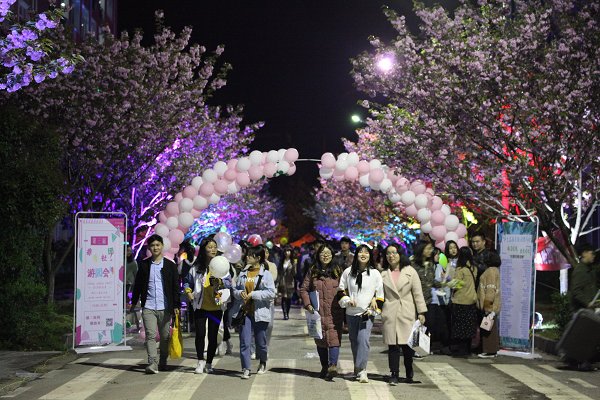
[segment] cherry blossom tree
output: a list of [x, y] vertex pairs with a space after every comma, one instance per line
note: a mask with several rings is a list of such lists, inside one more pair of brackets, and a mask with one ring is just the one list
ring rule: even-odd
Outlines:
[[[206, 104], [212, 94], [226, 83], [225, 77], [230, 65], [218, 61], [223, 50], [220, 46], [210, 55], [203, 46], [190, 43], [191, 28], [185, 28], [178, 36], [167, 27], [160, 26], [151, 46], [142, 46], [142, 32], [135, 32], [131, 38], [126, 32], [119, 39], [107, 34], [103, 43], [90, 41], [81, 45], [81, 53], [86, 60], [68, 77], [60, 76], [41, 85], [27, 87], [7, 97], [6, 101], [17, 104], [28, 116], [60, 129], [64, 154], [62, 166], [69, 190], [66, 198], [71, 215], [78, 211], [125, 211], [136, 232], [156, 223], [156, 215], [181, 187], [189, 183], [194, 176], [218, 160], [231, 158], [246, 150], [260, 124], [242, 125], [242, 107], [219, 107]], [[66, 249], [45, 265], [51, 290], [56, 271], [62, 264], [73, 244], [72, 239]]]
[[363, 102], [372, 115], [365, 130], [377, 134], [377, 155], [390, 166], [397, 168], [406, 176], [428, 180], [434, 184], [436, 192], [445, 193], [477, 208], [491, 217], [513, 214], [539, 217], [541, 229], [572, 264], [576, 262], [573, 245], [579, 237], [600, 227], [589, 227], [590, 217], [599, 203], [600, 141], [599, 125], [600, 75], [600, 48], [599, 1], [581, 2], [567, 0], [523, 1], [484, 0], [479, 2], [465, 2], [451, 14], [440, 6], [428, 8], [417, 6], [417, 15], [420, 20], [420, 33], [415, 35], [408, 31], [404, 18], [390, 10], [384, 11], [399, 35], [389, 43], [371, 37], [373, 50], [360, 55], [353, 61], [353, 75], [357, 87], [373, 98]]

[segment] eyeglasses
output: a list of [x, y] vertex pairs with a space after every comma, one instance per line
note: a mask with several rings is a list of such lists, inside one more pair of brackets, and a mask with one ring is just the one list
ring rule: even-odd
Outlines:
[[387, 256], [394, 256], [400, 254], [397, 252], [389, 252], [388, 251]]

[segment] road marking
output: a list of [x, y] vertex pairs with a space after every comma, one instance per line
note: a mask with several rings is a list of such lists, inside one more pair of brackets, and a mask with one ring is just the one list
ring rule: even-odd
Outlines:
[[547, 376], [526, 366], [513, 364], [503, 364], [505, 365], [493, 364], [494, 367], [524, 384], [536, 391], [545, 395], [551, 399], [569, 400], [574, 399], [592, 399]]
[[551, 372], [561, 372], [561, 371], [554, 367], [550, 365], [537, 365], [541, 368]]
[[[198, 360], [185, 358], [177, 367], [184, 367], [187, 371], [180, 371], [179, 368], [175, 371], [170, 371], [165, 373], [166, 377], [160, 384], [144, 397], [145, 400], [164, 399], [170, 398], [180, 400], [192, 398], [194, 394], [208, 374], [193, 375], [193, 369], [196, 367]], [[218, 364], [219, 359], [213, 359], [213, 367]]]
[[0, 397], [1, 398], [13, 398], [25, 392], [30, 389], [31, 389], [31, 386], [21, 386], [16, 389], [8, 394], [1, 396]]
[[73, 364], [79, 364], [84, 363], [90, 360], [90, 358], [88, 357], [82, 357], [84, 358], [80, 358], [70, 363]]
[[[267, 373], [263, 375], [253, 374], [253, 380], [249, 395], [247, 400], [261, 400], [269, 398], [285, 400], [292, 400], [295, 398], [294, 394], [295, 374], [290, 372], [279, 374], [275, 377], [267, 368]], [[268, 361], [269, 368], [277, 368], [296, 369], [296, 359], [277, 359]]]
[[442, 363], [421, 362], [415, 364], [444, 394], [452, 400], [481, 399], [493, 399], [457, 370], [446, 363]]
[[[378, 399], [385, 400], [394, 399], [393, 395], [390, 392], [388, 384], [379, 380], [369, 380], [369, 384], [362, 384], [355, 380], [351, 380], [345, 379], [345, 382], [350, 394], [350, 399]], [[354, 365], [352, 360], [338, 360], [338, 369], [341, 374], [354, 373]], [[368, 362], [367, 367], [367, 372], [373, 374], [379, 374], [379, 372], [372, 362]]]
[[119, 366], [126, 365], [135, 366], [142, 359], [125, 359], [119, 358], [117, 359], [110, 359], [105, 361], [99, 366], [94, 367], [85, 372], [40, 398], [42, 400], [81, 400], [86, 399], [95, 393], [119, 375], [127, 371], [126, 370], [110, 366]]
[[570, 381], [577, 383], [586, 388], [596, 388], [598, 387], [585, 381], [581, 379], [577, 378], [569, 378]]

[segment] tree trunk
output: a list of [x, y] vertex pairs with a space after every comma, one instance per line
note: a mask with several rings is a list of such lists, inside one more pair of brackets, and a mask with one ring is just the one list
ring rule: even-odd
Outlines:
[[63, 250], [59, 258], [55, 258], [55, 255], [52, 249], [54, 238], [51, 230], [46, 237], [44, 248], [44, 253], [43, 257], [46, 276], [46, 283], [48, 290], [48, 304], [54, 303], [55, 279], [57, 273], [72, 249], [74, 244], [75, 238], [73, 237], [70, 239], [67, 245]]

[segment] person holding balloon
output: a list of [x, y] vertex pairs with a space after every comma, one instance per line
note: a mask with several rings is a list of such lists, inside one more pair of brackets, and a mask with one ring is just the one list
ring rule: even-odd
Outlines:
[[[229, 274], [229, 262], [224, 256], [217, 256], [218, 249], [216, 240], [209, 238], [205, 238], [200, 243], [198, 256], [193, 266], [184, 280], [184, 290], [193, 307], [196, 337], [195, 338], [195, 345], [198, 361], [195, 371], [196, 374], [213, 373], [212, 363], [218, 344], [218, 332], [224, 309], [229, 298], [229, 288], [231, 288], [231, 278]], [[208, 325], [208, 344], [206, 360], [204, 358], [205, 341], [207, 334], [207, 323]]]
[[238, 320], [241, 316], [240, 331], [240, 356], [243, 373], [241, 379], [249, 379], [251, 367], [251, 343], [252, 333], [254, 333], [257, 355], [259, 361], [258, 374], [265, 374], [266, 368], [268, 347], [267, 342], [267, 329], [271, 319], [271, 305], [276, 295], [274, 280], [267, 268], [264, 247], [256, 246], [247, 250], [246, 258], [248, 265], [239, 275], [235, 286], [232, 290], [235, 302], [231, 310], [232, 317]]
[[[441, 348], [440, 352], [445, 355], [450, 355], [450, 331], [449, 327], [450, 315], [450, 310], [449, 306], [451, 297], [451, 290], [447, 285], [452, 279], [448, 269], [448, 260], [444, 253], [440, 253], [439, 249], [435, 249], [433, 258], [435, 267], [434, 280], [432, 285], [431, 302], [428, 307], [429, 313], [433, 320], [434, 326], [431, 326], [431, 330], [434, 334], [433, 340], [438, 347], [441, 341]], [[432, 350], [437, 353], [437, 350]]]

